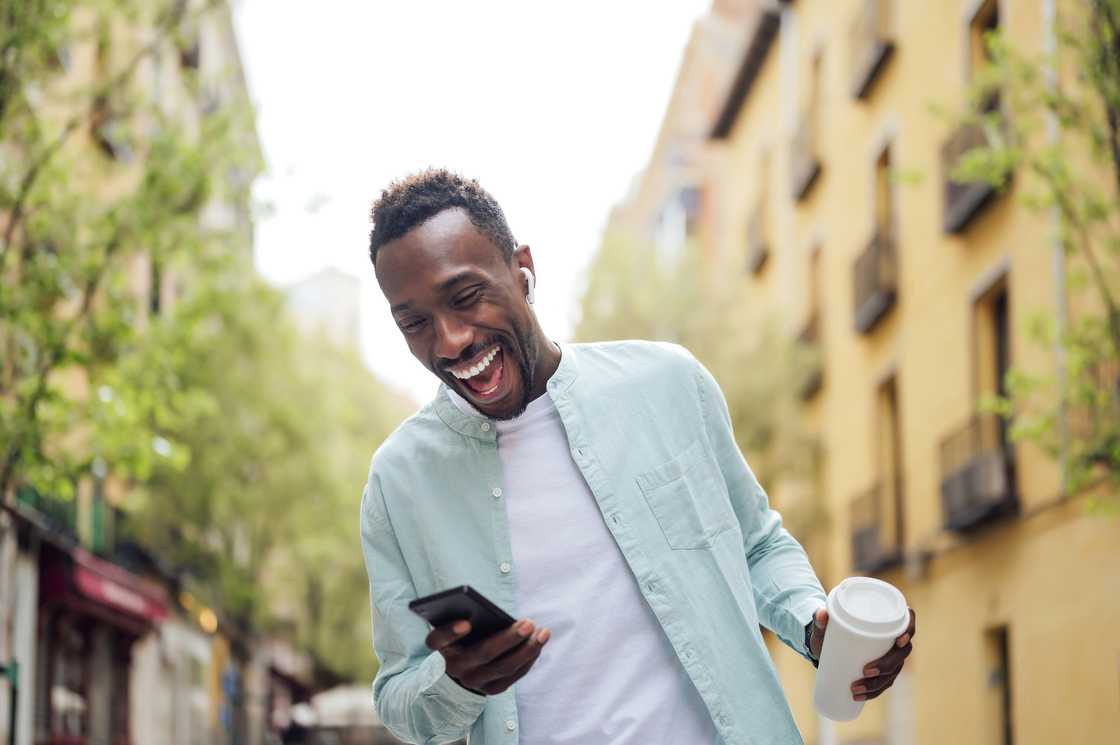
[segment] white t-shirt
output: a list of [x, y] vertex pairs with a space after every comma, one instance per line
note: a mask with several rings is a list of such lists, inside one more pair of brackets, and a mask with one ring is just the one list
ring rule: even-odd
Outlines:
[[[552, 636], [531, 671], [514, 686], [522, 745], [701, 745], [718, 741], [712, 719], [640, 590], [571, 454], [561, 419], [548, 393], [531, 402], [521, 417], [496, 423], [498, 453], [504, 476], [503, 492], [510, 524], [518, 615], [550, 629]], [[449, 390], [452, 401], [465, 413], [477, 414], [466, 400]]]

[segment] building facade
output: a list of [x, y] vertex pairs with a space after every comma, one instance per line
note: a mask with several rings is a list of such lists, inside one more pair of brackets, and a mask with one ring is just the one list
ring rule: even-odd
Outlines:
[[[265, 713], [234, 705], [240, 693], [238, 667], [220, 654], [222, 634], [197, 607], [184, 605], [177, 578], [142, 548], [124, 538], [123, 485], [104, 478], [96, 463], [90, 474], [78, 484], [76, 498], [62, 499], [21, 486], [3, 497], [0, 513], [0, 664], [7, 673], [0, 681], [0, 739], [22, 745], [93, 745], [263, 743]], [[250, 104], [229, 5], [190, 0], [167, 5], [181, 12], [179, 28], [160, 31], [135, 19], [159, 15], [107, 16], [88, 6], [74, 8], [68, 35], [56, 46], [57, 60], [48, 87], [36, 80], [29, 83], [44, 120], [66, 121], [70, 100], [85, 102], [76, 92], [102, 84], [136, 61], [127, 85], [129, 95], [144, 103], [138, 111], [154, 111], [197, 136], [208, 115]], [[102, 94], [65, 142], [83, 171], [72, 178], [89, 180], [95, 192], [112, 196], [127, 193], [143, 164], [117, 112], [129, 108]], [[170, 308], [191, 278], [189, 267], [161, 266], [142, 245], [129, 251], [128, 289], [136, 301], [136, 325]], [[251, 264], [252, 226], [249, 206], [232, 187], [228, 193], [214, 194], [200, 213], [200, 229], [220, 229], [236, 237], [244, 267]], [[238, 131], [247, 149], [260, 153], [252, 123]], [[137, 114], [130, 130], [150, 133], [156, 125]], [[228, 695], [207, 683], [224, 675], [231, 679]], [[66, 379], [76, 396], [84, 391], [85, 381]], [[252, 174], [228, 172], [227, 181], [247, 180]], [[255, 730], [243, 721], [254, 712], [261, 724]]]
[[[959, 109], [986, 58], [984, 35], [996, 28], [1030, 56], [1054, 48], [1065, 0], [957, 0], [925, 4], [906, 0], [797, 0], [762, 4], [741, 29], [745, 39], [736, 72], [710, 125], [697, 236], [718, 277], [745, 285], [751, 318], [780, 317], [791, 339], [819, 351], [819, 367], [800, 391], [803, 417], [823, 448], [816, 489], [830, 519], [803, 540], [827, 588], [852, 574], [875, 575], [901, 588], [919, 618], [915, 652], [890, 692], [867, 705], [857, 721], [840, 725], [818, 718], [811, 704], [814, 670], [770, 636], [772, 653], [806, 743], [825, 745], [1107, 742], [1120, 730], [1120, 645], [1112, 631], [1120, 620], [1120, 541], [1116, 519], [1088, 514], [1083, 495], [1063, 495], [1058, 463], [1031, 444], [1011, 441], [1006, 425], [979, 405], [986, 395], [1002, 393], [1011, 366], [1042, 373], [1056, 371], [1056, 352], [1028, 338], [1029, 321], [1038, 312], [1061, 316], [1066, 262], [1052, 240], [1055, 219], [1021, 204], [1021, 177], [1003, 194], [982, 183], [956, 183], [946, 176], [962, 153], [982, 140], [980, 132], [936, 115], [931, 108]], [[770, 494], [779, 511], [794, 492], [780, 483]]]

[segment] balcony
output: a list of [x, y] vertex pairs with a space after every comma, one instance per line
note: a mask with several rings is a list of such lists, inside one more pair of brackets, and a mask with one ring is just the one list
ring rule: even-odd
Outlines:
[[966, 425], [945, 439], [941, 445], [941, 489], [944, 524], [948, 530], [966, 532], [1018, 511], [1018, 501], [1015, 488], [1013, 451], [1006, 438], [1006, 424], [995, 415], [973, 415]]
[[22, 514], [53, 533], [64, 535], [76, 542], [77, 538], [77, 504], [74, 498], [67, 499], [45, 496], [32, 487], [24, 485], [16, 489], [16, 507]]
[[851, 74], [852, 95], [861, 100], [869, 95], [872, 85], [893, 53], [894, 49], [892, 22], [891, 0], [865, 0], [850, 29], [849, 38], [852, 65]]
[[879, 226], [875, 231], [869, 243], [854, 265], [853, 272], [855, 328], [859, 333], [868, 334], [894, 305], [897, 295], [897, 253], [892, 230]]
[[803, 401], [808, 401], [818, 393], [823, 384], [823, 362], [820, 358], [820, 315], [817, 311], [813, 311], [798, 336], [798, 343], [804, 348], [813, 353], [798, 385], [798, 394]]
[[[956, 234], [962, 232], [975, 217], [991, 202], [996, 190], [995, 186], [987, 181], [955, 181], [951, 175], [963, 156], [972, 150], [988, 146], [988, 140], [982, 124], [978, 122], [967, 122], [956, 129], [941, 149], [941, 162], [944, 185], [944, 200], [943, 229], [948, 233]], [[999, 98], [996, 94], [981, 106], [980, 114], [989, 114], [999, 109]]]
[[881, 484], [876, 485], [854, 499], [851, 506], [851, 521], [852, 563], [855, 571], [870, 575], [875, 574], [900, 563], [902, 556], [900, 536], [898, 507], [900, 503], [901, 485], [897, 484], [892, 488]]
[[766, 237], [765, 222], [765, 203], [761, 201], [752, 212], [747, 225], [747, 266], [750, 273], [756, 274], [762, 270], [769, 257], [769, 245]]
[[806, 197], [819, 176], [822, 168], [817, 149], [817, 130], [815, 113], [811, 110], [802, 115], [797, 127], [791, 147], [791, 174], [792, 194], [795, 201], [800, 201]]

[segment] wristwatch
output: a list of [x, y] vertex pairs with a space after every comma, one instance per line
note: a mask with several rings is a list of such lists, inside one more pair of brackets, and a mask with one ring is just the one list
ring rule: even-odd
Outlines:
[[811, 618], [805, 627], [804, 638], [804, 646], [809, 659], [816, 669], [819, 665], [819, 659], [813, 655], [810, 642], [811, 636], [811, 631], [814, 624], [814, 619]]

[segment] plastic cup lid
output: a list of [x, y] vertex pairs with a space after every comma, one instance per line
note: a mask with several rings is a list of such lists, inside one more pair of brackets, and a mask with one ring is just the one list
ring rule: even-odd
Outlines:
[[833, 591], [829, 608], [830, 613], [849, 625], [864, 632], [889, 634], [905, 630], [909, 620], [908, 608], [904, 597], [900, 591], [888, 583], [873, 578], [859, 577], [850, 577], [841, 582]]

